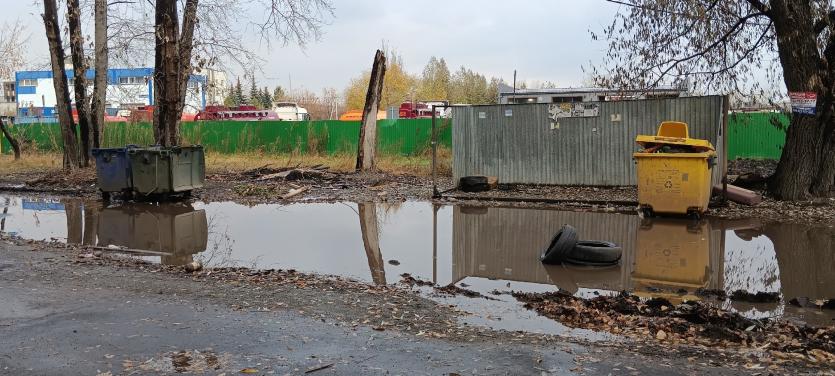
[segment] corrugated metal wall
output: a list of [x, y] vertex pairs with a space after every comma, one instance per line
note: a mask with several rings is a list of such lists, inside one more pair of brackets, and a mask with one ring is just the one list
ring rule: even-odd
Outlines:
[[[655, 134], [659, 123], [668, 119], [688, 122], [691, 137], [711, 140], [720, 156], [724, 147], [720, 133], [722, 124], [723, 97], [717, 96], [669, 99], [599, 102], [599, 116], [562, 118], [552, 127], [547, 104], [473, 106], [453, 108], [453, 173], [455, 179], [469, 175], [484, 175], [497, 176], [502, 183], [617, 186], [622, 185], [636, 185], [637, 179], [632, 155], [638, 148], [634, 138], [640, 134]], [[721, 165], [714, 172], [714, 182], [720, 182]]]

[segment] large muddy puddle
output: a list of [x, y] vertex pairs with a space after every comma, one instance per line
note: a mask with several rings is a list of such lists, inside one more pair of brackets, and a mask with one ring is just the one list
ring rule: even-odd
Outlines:
[[[105, 208], [95, 201], [36, 199], [0, 195], [2, 231], [35, 240], [56, 240], [100, 246], [116, 246], [148, 251], [141, 258], [178, 266], [198, 259], [208, 266], [243, 266], [255, 268], [288, 269], [347, 277], [377, 284], [396, 284], [404, 273], [444, 286], [451, 283], [496, 299], [452, 297], [423, 290], [431, 298], [470, 313], [463, 320], [471, 324], [501, 329], [548, 333], [566, 333], [567, 329], [522, 308], [510, 295], [496, 293], [515, 291], [566, 291], [586, 297], [626, 290], [645, 297], [663, 297], [675, 303], [685, 300], [703, 299], [699, 289], [779, 293], [779, 302], [759, 303], [710, 298], [718, 304], [749, 317], [780, 317], [816, 325], [834, 325], [835, 311], [814, 307], [814, 302], [835, 297], [835, 231], [834, 227], [773, 223], [757, 220], [723, 220], [645, 219], [628, 214], [509, 208], [484, 208], [434, 205], [425, 201], [390, 204], [327, 203], [247, 206], [233, 203], [153, 204], [127, 204]], [[623, 255], [619, 266], [599, 268], [542, 265], [537, 257], [561, 225], [568, 223], [577, 229], [581, 239], [607, 240], [623, 246]], [[788, 304], [797, 298], [805, 307]], [[572, 334], [589, 335], [580, 330]]]

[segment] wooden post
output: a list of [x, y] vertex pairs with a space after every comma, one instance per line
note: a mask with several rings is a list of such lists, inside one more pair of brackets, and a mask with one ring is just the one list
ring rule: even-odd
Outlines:
[[381, 50], [377, 50], [374, 60], [364, 107], [359, 137], [356, 170], [372, 170], [376, 168], [375, 153], [376, 155], [376, 126], [377, 114], [380, 102], [383, 86], [386, 67], [385, 64], [385, 55]]

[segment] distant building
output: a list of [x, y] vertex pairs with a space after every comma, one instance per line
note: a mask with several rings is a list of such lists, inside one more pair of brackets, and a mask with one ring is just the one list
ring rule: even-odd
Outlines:
[[547, 103], [599, 102], [604, 101], [663, 98], [674, 98], [687, 96], [687, 88], [672, 86], [659, 87], [652, 90], [619, 90], [589, 87], [583, 88], [560, 88], [538, 89], [514, 89], [510, 86], [500, 84], [499, 91], [499, 104]]
[[[130, 110], [149, 105], [153, 105], [154, 100], [153, 73], [153, 68], [129, 68], [127, 69], [109, 69], [107, 74], [108, 86], [106, 92], [106, 112], [113, 117], [120, 110]], [[17, 112], [17, 117], [55, 117], [56, 96], [53, 84], [53, 76], [52, 71], [17, 71], [14, 80]], [[206, 107], [206, 75], [190, 75], [184, 110], [185, 114], [195, 114]], [[70, 100], [74, 103], [74, 71], [68, 68], [67, 73], [70, 95]], [[86, 74], [88, 82], [88, 90], [92, 92], [94, 74], [93, 70], [88, 70]]]
[[230, 92], [230, 88], [227, 76], [224, 71], [209, 69], [204, 69], [206, 76], [206, 105], [223, 105], [225, 99]]
[[0, 80], [0, 117], [10, 117], [15, 116], [16, 110], [15, 87], [15, 82], [12, 80]]

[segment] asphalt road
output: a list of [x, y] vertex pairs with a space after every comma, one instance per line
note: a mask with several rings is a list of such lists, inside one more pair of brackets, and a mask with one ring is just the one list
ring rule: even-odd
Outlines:
[[[707, 367], [675, 357], [640, 355], [606, 347], [558, 341], [535, 345], [501, 342], [488, 339], [470, 342], [425, 338], [393, 330], [378, 331], [366, 326], [348, 326], [289, 307], [284, 310], [264, 312], [235, 309], [224, 302], [193, 293], [204, 287], [199, 281], [169, 276], [154, 276], [153, 281], [143, 282], [148, 273], [110, 266], [74, 266], [69, 261], [74, 255], [10, 245], [0, 241], [0, 374], [14, 375], [203, 374], [271, 374], [354, 375], [462, 375], [639, 374], [656, 375], [679, 374], [723, 374], [740, 372], [729, 368]], [[110, 281], [106, 285], [96, 282], [104, 279]]]

